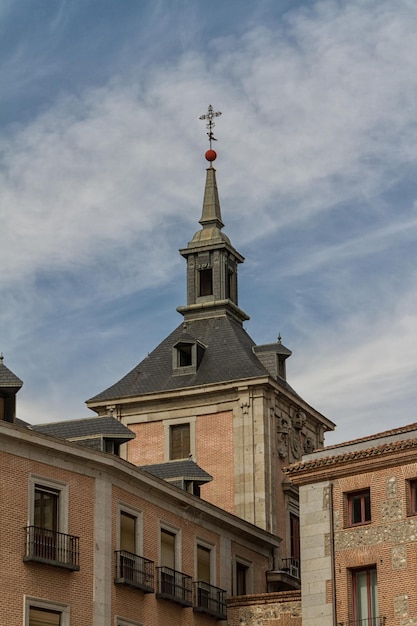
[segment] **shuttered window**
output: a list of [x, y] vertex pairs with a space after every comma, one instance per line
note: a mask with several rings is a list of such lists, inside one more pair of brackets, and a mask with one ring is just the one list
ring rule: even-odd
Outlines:
[[120, 515], [120, 548], [121, 550], [129, 552], [133, 554], [137, 554], [136, 545], [136, 517], [125, 512], [121, 510]]
[[45, 609], [31, 607], [29, 610], [29, 626], [60, 626], [61, 622], [61, 613], [57, 611], [53, 611]]
[[161, 566], [170, 568], [174, 570], [176, 569], [175, 556], [175, 548], [176, 534], [164, 529], [161, 529]]
[[170, 426], [170, 460], [172, 460], [188, 458], [190, 454], [190, 423], [182, 424]]
[[205, 582], [209, 584], [211, 583], [210, 560], [211, 554], [211, 550], [205, 546], [197, 545], [197, 580]]

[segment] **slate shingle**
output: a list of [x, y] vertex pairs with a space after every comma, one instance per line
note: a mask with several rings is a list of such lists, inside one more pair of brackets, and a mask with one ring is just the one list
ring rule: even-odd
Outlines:
[[[189, 321], [180, 325], [140, 363], [118, 382], [92, 398], [88, 402], [104, 401], [143, 394], [243, 379], [264, 376], [267, 372], [252, 350], [254, 343], [241, 325], [227, 316], [215, 318]], [[172, 352], [175, 345], [182, 340], [191, 339], [200, 341], [206, 347], [200, 366], [194, 374], [173, 375], [172, 361]]]
[[99, 436], [110, 439], [117, 439], [120, 443], [125, 442], [135, 437], [134, 433], [115, 418], [111, 416], [105, 416], [101, 417], [92, 417], [81, 419], [64, 421], [52, 423], [32, 425], [32, 429], [44, 434], [67, 440], [77, 440], [90, 437]]
[[157, 477], [165, 480], [174, 479], [183, 479], [203, 483], [209, 482], [213, 479], [211, 475], [206, 472], [192, 460], [184, 459], [186, 460], [172, 461], [165, 463], [142, 466], [139, 468]]

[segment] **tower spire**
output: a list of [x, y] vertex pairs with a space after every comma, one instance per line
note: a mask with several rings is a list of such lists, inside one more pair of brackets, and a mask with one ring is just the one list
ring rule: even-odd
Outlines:
[[197, 318], [207, 318], [222, 315], [231, 317], [241, 324], [250, 317], [238, 307], [238, 295], [237, 272], [238, 265], [245, 260], [232, 245], [227, 235], [222, 232], [223, 224], [220, 208], [220, 204], [216, 180], [216, 171], [213, 166], [213, 162], [217, 158], [217, 154], [212, 148], [212, 142], [217, 141], [213, 134], [214, 118], [220, 116], [221, 112], [215, 112], [211, 104], [206, 115], [199, 116], [201, 120], [207, 120], [207, 126], [210, 149], [206, 151], [205, 156], [210, 165], [207, 169], [202, 214], [199, 222], [203, 228], [196, 232], [186, 248], [180, 250], [180, 254], [187, 260], [187, 305], [176, 309], [184, 315], [186, 321]]

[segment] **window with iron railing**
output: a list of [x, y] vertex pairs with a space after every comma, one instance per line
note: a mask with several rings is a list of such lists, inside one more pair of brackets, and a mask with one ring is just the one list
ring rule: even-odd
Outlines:
[[194, 584], [194, 599], [193, 610], [213, 616], [220, 620], [226, 620], [226, 591], [202, 581], [196, 581]]
[[352, 586], [352, 605], [351, 610], [353, 619], [349, 621], [349, 626], [383, 626], [384, 617], [379, 616], [378, 595], [377, 570], [375, 566], [364, 568], [351, 570]]
[[349, 620], [346, 624], [342, 622], [337, 625], [340, 626], [385, 626], [386, 621], [386, 617], [379, 616], [377, 617], [366, 618], [359, 620]]
[[25, 528], [26, 536], [26, 547], [24, 561], [33, 561], [50, 564], [72, 570], [79, 570], [79, 537], [62, 533], [45, 528], [34, 526], [30, 526]]
[[192, 577], [183, 573], [165, 566], [156, 568], [158, 581], [158, 589], [156, 595], [157, 598], [166, 599], [173, 601], [184, 606], [190, 607], [193, 605], [192, 600]]
[[281, 570], [299, 579], [300, 577], [300, 563], [299, 559], [293, 558], [283, 558], [282, 561]]
[[146, 593], [152, 593], [154, 590], [154, 562], [141, 556], [129, 552], [124, 550], [115, 551], [116, 559], [116, 572], [115, 583], [128, 585], [140, 589]]

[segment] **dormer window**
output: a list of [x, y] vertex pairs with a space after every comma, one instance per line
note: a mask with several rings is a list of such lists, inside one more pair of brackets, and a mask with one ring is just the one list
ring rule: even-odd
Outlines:
[[186, 367], [192, 365], [192, 360], [193, 344], [180, 344], [177, 348], [177, 367]]
[[200, 342], [184, 340], [175, 344], [173, 348], [173, 375], [182, 375], [196, 373], [204, 354], [205, 348]]

